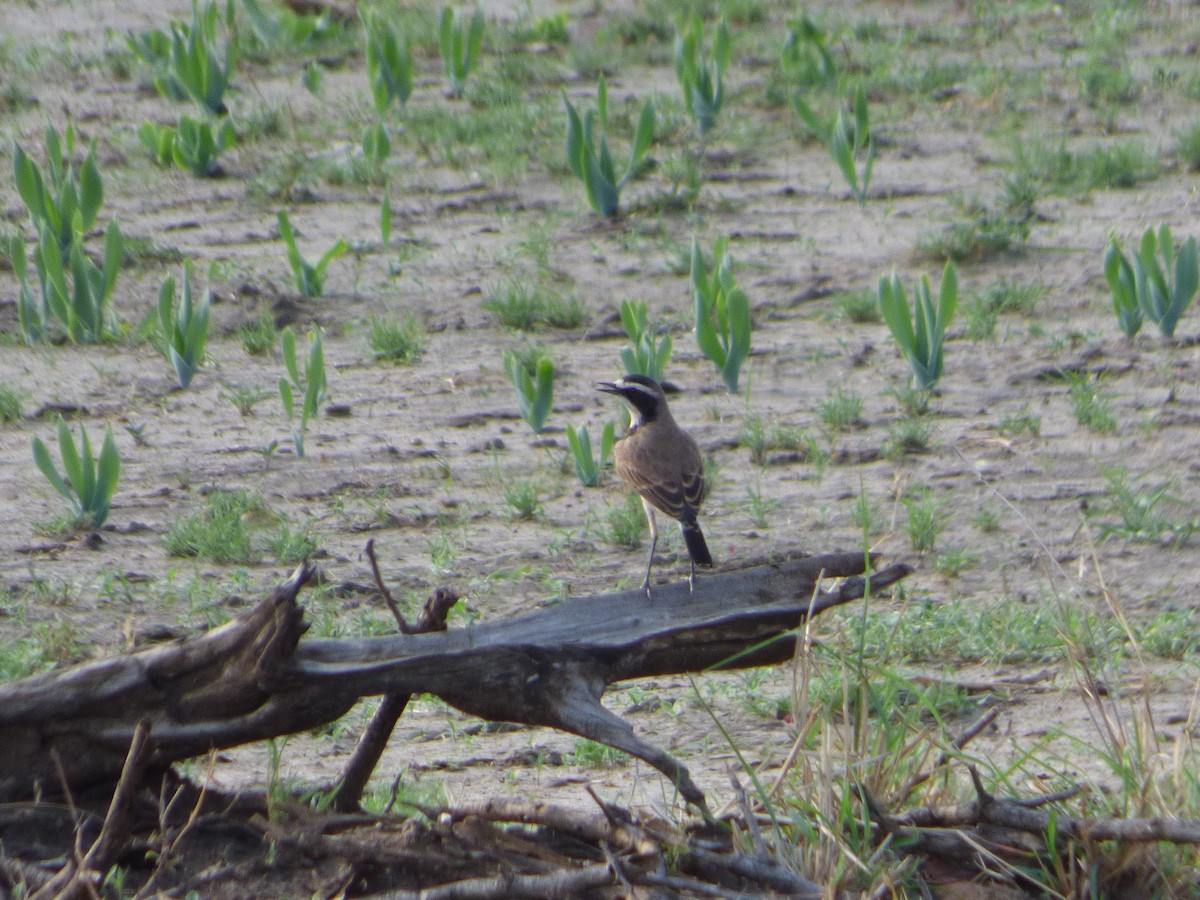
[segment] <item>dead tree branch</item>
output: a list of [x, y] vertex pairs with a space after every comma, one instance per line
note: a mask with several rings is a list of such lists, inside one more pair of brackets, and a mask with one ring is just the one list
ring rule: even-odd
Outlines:
[[491, 720], [553, 727], [601, 742], [644, 760], [668, 776], [686, 800], [703, 808], [705, 799], [685, 767], [668, 754], [639, 738], [627, 723], [603, 707], [600, 699], [609, 684], [634, 678], [777, 663], [792, 658], [796, 626], [812, 614], [886, 588], [910, 572], [896, 565], [864, 579], [865, 554], [848, 552], [727, 573], [702, 580], [693, 595], [684, 583], [657, 587], [651, 602], [639, 591], [583, 597], [522, 616], [447, 631], [352, 640], [303, 640], [306, 625], [296, 596], [312, 572], [305, 565], [248, 614], [199, 637], [0, 686], [0, 801], [58, 790], [57, 757], [69, 789], [117, 780], [138, 723], [149, 722], [147, 767], [154, 768], [223, 748], [320, 727], [344, 715], [361, 696], [432, 693], [463, 711]]

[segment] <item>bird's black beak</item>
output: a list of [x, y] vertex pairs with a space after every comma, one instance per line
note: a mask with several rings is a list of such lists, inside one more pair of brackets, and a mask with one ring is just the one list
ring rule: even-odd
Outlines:
[[608, 382], [597, 382], [594, 386], [596, 390], [603, 392], [617, 395], [621, 395], [621, 390], [616, 384]]

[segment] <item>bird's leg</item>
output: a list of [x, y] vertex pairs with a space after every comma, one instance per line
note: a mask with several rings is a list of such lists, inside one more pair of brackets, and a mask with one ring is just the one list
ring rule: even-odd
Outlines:
[[691, 559], [689, 554], [690, 572], [688, 581], [689, 585], [689, 593], [694, 594], [696, 574], [696, 570], [695, 561]]
[[646, 512], [650, 530], [651, 538], [651, 543], [646, 572], [642, 587], [645, 592], [648, 599], [650, 599], [650, 578], [658, 537], [658, 532], [654, 510], [644, 499], [643, 504]]

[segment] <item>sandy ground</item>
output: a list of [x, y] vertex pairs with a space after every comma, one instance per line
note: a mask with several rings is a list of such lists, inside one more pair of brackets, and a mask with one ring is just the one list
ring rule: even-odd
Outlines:
[[[328, 72], [323, 100], [298, 87], [298, 66], [245, 67], [233, 105], [235, 118], [277, 111], [283, 134], [238, 146], [219, 181], [151, 167], [133, 133], [144, 117], [169, 122], [176, 109], [104, 65], [99, 48], [122, 49], [121, 33], [186, 12], [187, 4], [83, 2], [62, 6], [3, 5], [0, 31], [46, 49], [41, 75], [24, 80], [39, 104], [3, 121], [4, 140], [35, 146], [45, 123], [75, 119], [84, 140], [96, 139], [106, 182], [105, 216], [119, 216], [124, 232], [179, 251], [209, 277], [215, 300], [210, 360], [188, 391], [175, 390], [169, 369], [149, 344], [29, 348], [10, 337], [0, 350], [0, 382], [19, 391], [25, 416], [0, 430], [0, 635], [11, 642], [33, 635], [83, 659], [115, 652], [156, 626], [193, 630], [237, 613], [292, 567], [271, 560], [232, 567], [168, 556], [163, 535], [214, 490], [253, 488], [287, 521], [316, 535], [319, 560], [334, 586], [371, 583], [362, 545], [373, 536], [388, 580], [413, 612], [436, 584], [463, 592], [467, 615], [484, 620], [637, 582], [645, 556], [606, 540], [605, 511], [624, 500], [619, 484], [584, 490], [561, 465], [567, 423], [597, 431], [617, 410], [592, 384], [619, 374], [619, 300], [643, 299], [675, 338], [673, 410], [705, 450], [713, 483], [702, 524], [722, 568], [768, 552], [833, 551], [861, 546], [851, 512], [863, 493], [884, 524], [872, 544], [889, 558], [916, 563], [904, 603], [1013, 601], [1131, 616], [1198, 605], [1190, 544], [1101, 542], [1085, 511], [1104, 503], [1108, 466], [1171, 481], [1184, 519], [1196, 508], [1200, 362], [1190, 315], [1173, 345], [1147, 333], [1129, 344], [1116, 331], [1100, 266], [1108, 233], [1128, 237], [1161, 220], [1187, 235], [1199, 212], [1195, 176], [1170, 163], [1171, 136], [1192, 118], [1153, 90], [1117, 113], [1121, 138], [1138, 137], [1169, 158], [1164, 176], [1131, 189], [1043, 199], [1025, 253], [959, 267], [964, 296], [1006, 277], [1046, 286], [1033, 316], [1001, 315], [994, 342], [968, 340], [959, 315], [933, 410], [929, 451], [895, 457], [882, 452], [903, 412], [893, 393], [908, 376], [883, 324], [857, 324], [835, 314], [837, 293], [873, 287], [881, 273], [936, 274], [937, 264], [915, 256], [918, 237], [956, 218], [955, 197], [993, 198], [1001, 189], [1008, 146], [990, 131], [1002, 101], [973, 89], [882, 115], [872, 199], [863, 210], [849, 199], [822, 147], [797, 141], [794, 113], [782, 108], [728, 121], [709, 149], [713, 176], [694, 215], [656, 210], [648, 201], [670, 186], [661, 172], [628, 187], [629, 215], [610, 223], [590, 214], [577, 187], [532, 156], [523, 175], [498, 175], [470, 160], [461, 169], [396, 142], [393, 248], [379, 246], [380, 189], [303, 176], [290, 195], [272, 192], [293, 129], [306, 166], [353, 153], [369, 110], [361, 57]], [[575, 739], [534, 729], [491, 734], [436, 702], [419, 701], [405, 717], [379, 776], [441, 785], [449, 799], [502, 792], [579, 799], [586, 785], [629, 804], [670, 803], [669, 786], [643, 766], [584, 767], [565, 764]], [[560, 284], [587, 307], [587, 328], [532, 334], [557, 361], [555, 404], [548, 434], [536, 440], [517, 416], [500, 353], [527, 340], [498, 326], [480, 302], [507, 277], [528, 278], [539, 241]], [[100, 544], [41, 529], [63, 506], [30, 461], [30, 438], [52, 438], [54, 409], [70, 406], [93, 435], [112, 423], [125, 469]], [[312, 423], [305, 459], [290, 454], [289, 425], [273, 395], [243, 418], [225, 396], [239, 386], [271, 392], [283, 369], [278, 356], [250, 357], [233, 332], [271, 304], [299, 323], [324, 325], [330, 399], [346, 409]], [[688, 333], [687, 277], [676, 265], [694, 233], [705, 247], [728, 234], [756, 319], [746, 393], [732, 397]], [[644, 734], [682, 756], [704, 787], [723, 792], [735, 761], [687, 679], [663, 679], [615, 690], [608, 700]], [[1053, 681], [993, 694], [1005, 711], [980, 752], [1016, 754], [1036, 738], [1084, 769], [1096, 730], [1067, 666], [1059, 661]], [[790, 672], [696, 680], [751, 760], [770, 772], [792, 745], [792, 725], [759, 711], [791, 693]], [[1072, 145], [1109, 141], [1101, 111], [1080, 105], [1052, 50], [1034, 47], [1027, 64], [1046, 66], [1048, 86], [1029, 126], [1057, 136], [1068, 112]], [[310, 258], [342, 236], [359, 250], [332, 264], [325, 298], [294, 299], [274, 217], [286, 205]], [[834, 459], [823, 468], [785, 457], [760, 469], [738, 442], [748, 415], [827, 438]], [[924, 485], [945, 505], [940, 550], [966, 549], [977, 561], [953, 578], [910, 549], [901, 499]], [[366, 715], [358, 711], [324, 735], [294, 737], [282, 752], [282, 775], [312, 783], [334, 777]], [[1194, 722], [1195, 668], [1150, 660], [1153, 707], [1166, 740], [1182, 737]], [[422, 361], [404, 368], [371, 359], [368, 317], [412, 311], [431, 331]], [[350, 590], [317, 595], [309, 604], [319, 633], [329, 635], [387, 626], [383, 604]], [[1066, 367], [1101, 374], [1119, 430], [1097, 435], [1075, 421], [1066, 384], [1045, 374]], [[150, 262], [120, 277], [115, 309], [132, 326], [149, 310], [168, 265]], [[835, 384], [863, 397], [862, 423], [827, 436], [817, 408]], [[251, 746], [222, 755], [215, 777], [222, 784], [262, 784], [269, 751]], [[520, 479], [538, 483], [542, 510], [534, 520], [513, 519], [502, 489]], [[611, 78], [614, 99], [652, 83], [673, 92], [668, 69]], [[444, 104], [435, 60], [425, 58], [414, 106]], [[935, 8], [864, 4], [883, 22], [940, 15]], [[9, 179], [0, 180], [7, 232], [29, 228]], [[1025, 410], [1040, 417], [1040, 434], [1001, 435], [999, 420]], [[771, 70], [747, 67], [736, 75], [733, 96], [749, 102]], [[1195, 67], [1182, 42], [1195, 23], [1188, 12], [1165, 56], [1175, 67]], [[15, 334], [14, 278], [0, 271], [0, 321]], [[658, 570], [663, 579], [685, 572], [673, 538]], [[949, 673], [983, 681], [1022, 673], [1019, 666]], [[764, 525], [751, 514], [748, 488], [772, 500]], [[997, 532], [977, 526], [982, 507], [1000, 516]], [[878, 606], [877, 615], [904, 614], [904, 605]]]

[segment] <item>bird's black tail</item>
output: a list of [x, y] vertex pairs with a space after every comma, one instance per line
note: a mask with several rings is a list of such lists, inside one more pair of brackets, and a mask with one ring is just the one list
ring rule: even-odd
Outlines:
[[689, 555], [694, 564], [713, 567], [713, 560], [702, 531], [698, 523], [693, 518], [689, 521], [681, 521], [681, 529]]

